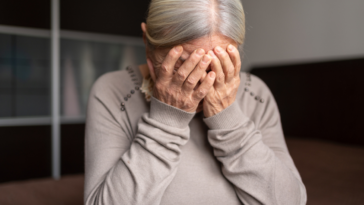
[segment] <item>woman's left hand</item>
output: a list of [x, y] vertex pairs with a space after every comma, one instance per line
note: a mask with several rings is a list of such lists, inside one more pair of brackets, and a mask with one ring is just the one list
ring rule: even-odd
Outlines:
[[204, 99], [203, 104], [203, 111], [205, 117], [210, 117], [217, 114], [232, 104], [235, 100], [236, 96], [240, 83], [240, 79], [239, 75], [241, 66], [241, 62], [239, 52], [235, 46], [229, 45], [226, 51], [219, 46], [215, 47], [213, 51], [209, 51], [210, 56], [212, 56], [211, 66], [211, 70], [216, 73], [216, 79], [213, 85]]

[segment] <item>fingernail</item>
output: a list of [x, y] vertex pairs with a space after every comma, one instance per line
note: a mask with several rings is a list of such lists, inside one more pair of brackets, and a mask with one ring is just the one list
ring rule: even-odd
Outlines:
[[230, 51], [233, 51], [234, 50], [234, 46], [230, 44], [228, 47], [229, 52]]
[[197, 52], [198, 55], [202, 55], [206, 52], [202, 49], [198, 49]]
[[222, 52], [222, 48], [218, 46], [215, 48], [215, 51], [219, 53]]
[[175, 49], [175, 50], [178, 54], [182, 49], [182, 46], [176, 46]]
[[214, 78], [215, 77], [215, 73], [213, 72], [209, 72], [209, 76], [210, 78]]
[[204, 63], [208, 63], [210, 61], [210, 57], [208, 55], [204, 55], [203, 60]]

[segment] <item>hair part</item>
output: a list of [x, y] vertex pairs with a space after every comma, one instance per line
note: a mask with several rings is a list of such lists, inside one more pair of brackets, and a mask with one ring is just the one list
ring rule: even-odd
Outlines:
[[245, 17], [243, 7], [240, 0], [152, 0], [149, 7], [148, 16], [146, 22], [147, 23], [146, 36], [148, 44], [151, 49], [162, 47], [173, 47], [204, 36], [211, 35], [215, 33], [219, 33], [232, 39], [241, 47], [243, 45], [245, 37]]

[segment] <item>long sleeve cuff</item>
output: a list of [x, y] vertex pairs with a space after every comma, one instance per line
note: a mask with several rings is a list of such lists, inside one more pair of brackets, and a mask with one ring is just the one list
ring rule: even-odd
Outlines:
[[195, 114], [195, 112], [192, 113], [188, 112], [182, 110], [162, 102], [157, 99], [153, 97], [151, 99], [151, 105], [150, 110], [149, 117], [157, 121], [167, 125], [179, 128], [183, 128], [187, 127], [190, 121], [191, 121]]
[[206, 124], [209, 128], [213, 130], [222, 129], [230, 129], [234, 127], [239, 123], [240, 123], [244, 120], [248, 119], [243, 113], [240, 108], [237, 102], [236, 101], [233, 103], [228, 107], [219, 113], [213, 116], [206, 118], [203, 119]]

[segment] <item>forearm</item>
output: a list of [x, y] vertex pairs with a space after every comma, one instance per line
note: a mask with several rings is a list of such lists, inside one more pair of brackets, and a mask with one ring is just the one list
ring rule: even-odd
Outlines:
[[263, 143], [262, 136], [259, 130], [257, 130], [253, 122], [242, 113], [236, 102], [214, 118], [206, 118], [205, 121], [211, 129], [208, 134], [209, 142], [214, 148], [214, 153], [217, 158], [222, 164], [222, 171], [226, 178], [235, 186], [236, 192], [242, 202], [246, 204], [303, 204], [305, 200], [305, 192], [304, 187], [300, 179], [296, 177], [293, 171], [286, 166], [287, 162], [280, 158], [276, 154], [270, 147]]
[[[138, 132], [135, 137], [129, 148], [103, 176], [104, 177], [98, 179], [98, 182], [85, 201], [86, 204], [159, 204], [163, 195], [165, 190], [173, 179], [176, 173], [180, 159], [181, 151], [180, 147], [186, 143], [189, 138], [189, 130], [188, 123], [193, 115], [176, 109], [165, 107], [160, 102], [157, 106], [159, 106], [157, 116], [153, 112], [143, 115], [138, 124]], [[177, 118], [163, 112], [167, 110], [174, 112], [180, 112]], [[117, 145], [108, 149], [118, 149]], [[160, 110], [161, 105], [165, 110]], [[166, 121], [162, 122], [163, 118]]]

